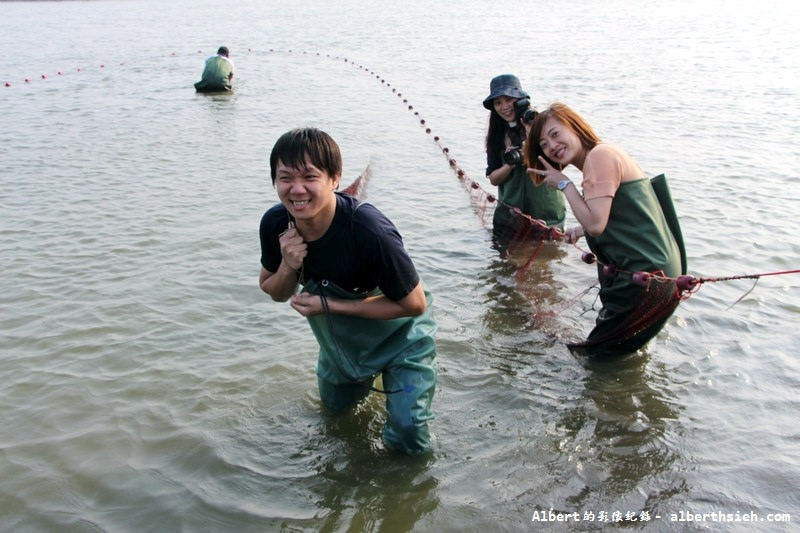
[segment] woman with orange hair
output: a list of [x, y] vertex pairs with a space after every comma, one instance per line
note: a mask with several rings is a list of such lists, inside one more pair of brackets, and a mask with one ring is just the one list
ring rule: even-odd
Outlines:
[[[544, 183], [562, 192], [580, 226], [568, 229], [565, 238], [570, 243], [584, 236], [597, 261], [602, 308], [599, 312], [595, 327], [586, 340], [569, 346], [596, 354], [622, 354], [638, 350], [660, 331], [679, 303], [674, 278], [686, 272], [686, 258], [679, 224], [664, 175], [648, 178], [636, 160], [620, 147], [603, 142], [583, 118], [564, 104], [556, 103], [537, 115], [531, 126], [525, 147], [528, 172], [537, 183]], [[581, 191], [561, 170], [571, 164], [582, 172]]]

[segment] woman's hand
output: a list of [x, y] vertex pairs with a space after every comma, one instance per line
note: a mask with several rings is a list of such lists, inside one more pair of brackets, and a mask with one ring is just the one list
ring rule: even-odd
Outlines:
[[577, 242], [580, 238], [584, 236], [584, 230], [582, 226], [579, 225], [568, 228], [564, 233], [564, 241], [569, 244], [573, 244]]
[[[533, 119], [532, 117], [531, 121], [526, 121], [524, 117], [523, 116], [520, 120], [525, 130], [525, 135], [526, 139], [530, 134], [533, 124]], [[524, 144], [525, 140], [524, 142], [523, 140], [523, 146]], [[535, 114], [534, 117], [535, 119]]]
[[528, 173], [537, 175], [551, 187], [556, 188], [561, 180], [566, 180], [569, 178], [559, 170], [553, 167], [542, 155], [537, 158], [546, 167], [542, 170], [533, 168], [526, 169]]

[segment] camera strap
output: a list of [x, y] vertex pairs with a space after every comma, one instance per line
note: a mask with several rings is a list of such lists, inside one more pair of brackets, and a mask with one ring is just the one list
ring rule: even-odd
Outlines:
[[519, 131], [516, 127], [512, 128], [510, 127], [508, 131], [508, 136], [512, 146], [521, 147], [522, 145], [522, 136]]

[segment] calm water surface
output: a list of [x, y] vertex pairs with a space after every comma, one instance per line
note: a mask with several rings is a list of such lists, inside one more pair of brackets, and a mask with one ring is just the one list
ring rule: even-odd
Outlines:
[[[572, 299], [593, 283], [593, 271], [573, 248], [555, 244], [543, 250], [533, 275], [524, 280], [490, 248], [488, 232], [432, 135], [439, 135], [462, 169], [484, 186], [486, 112], [481, 105], [491, 77], [504, 71], [518, 74], [538, 107], [560, 99], [586, 116], [604, 139], [623, 145], [652, 173], [667, 173], [683, 227], [693, 275], [717, 277], [800, 269], [800, 64], [800, 36], [793, 2], [517, 2], [502, 8], [491, 2], [213, 2], [87, 1], [83, 2], [1, 2], [0, 13], [0, 87], [0, 268], [0, 531], [552, 531], [598, 529], [604, 516], [643, 530], [792, 531], [800, 519], [800, 436], [798, 425], [800, 275], [782, 275], [753, 280], [708, 283], [681, 307], [645, 352], [607, 363], [571, 355], [562, 342], [583, 336], [593, 324], [592, 298]], [[374, 396], [350, 415], [334, 418], [321, 413], [315, 378], [316, 344], [305, 321], [285, 304], [272, 303], [257, 287], [260, 215], [278, 199], [268, 177], [267, 153], [279, 135], [292, 127], [313, 125], [329, 131], [344, 149], [345, 183], [371, 165], [368, 199], [394, 219], [435, 302], [440, 379], [435, 402], [435, 453], [421, 461], [390, 454], [381, 446], [382, 398]], [[201, 97], [193, 92], [204, 58], [222, 44], [229, 46], [238, 69], [235, 94]], [[763, 517], [758, 523], [671, 522], [671, 514], [715, 512]], [[548, 510], [580, 514], [580, 523], [541, 524], [530, 519]], [[791, 515], [788, 523], [766, 522], [771, 513]]]

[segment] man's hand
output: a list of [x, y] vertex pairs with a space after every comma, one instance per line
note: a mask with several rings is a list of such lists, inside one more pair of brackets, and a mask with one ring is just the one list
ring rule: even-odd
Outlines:
[[303, 261], [307, 254], [307, 245], [302, 237], [295, 227], [294, 222], [289, 222], [288, 228], [279, 237], [280, 248], [283, 259], [289, 267], [295, 271], [299, 271], [302, 266]]
[[323, 308], [320, 296], [311, 294], [306, 292], [302, 292], [292, 297], [290, 305], [303, 316], [306, 317], [318, 315], [323, 313]]

